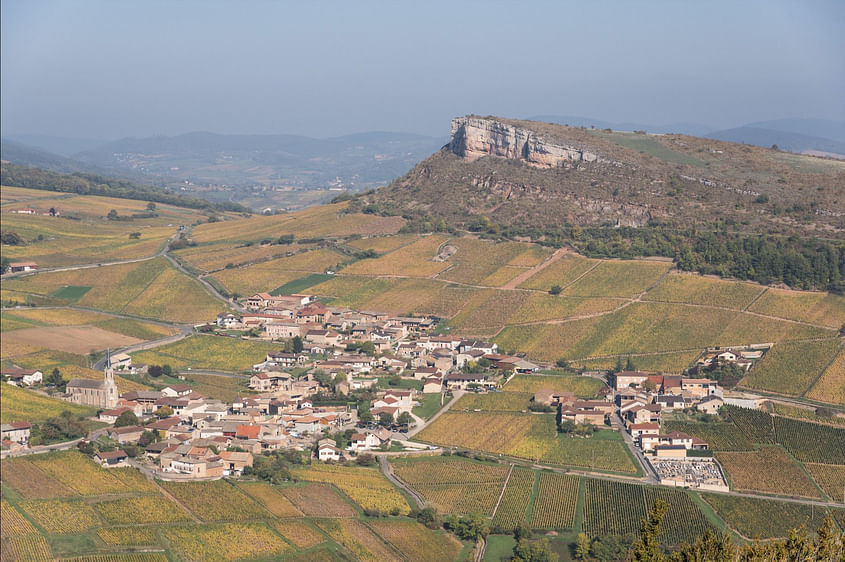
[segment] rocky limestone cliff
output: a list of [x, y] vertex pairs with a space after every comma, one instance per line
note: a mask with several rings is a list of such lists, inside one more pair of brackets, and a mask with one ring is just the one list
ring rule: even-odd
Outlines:
[[529, 130], [503, 123], [494, 119], [466, 116], [453, 119], [451, 137], [449, 147], [451, 151], [466, 161], [471, 162], [488, 155], [523, 161], [533, 166], [543, 168], [565, 167], [577, 162], [594, 162], [600, 160], [597, 155], [585, 149], [548, 142]]

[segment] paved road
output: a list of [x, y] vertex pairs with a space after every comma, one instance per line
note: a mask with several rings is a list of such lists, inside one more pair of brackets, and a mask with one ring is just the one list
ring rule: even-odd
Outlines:
[[378, 457], [379, 465], [382, 473], [395, 485], [406, 492], [411, 497], [419, 510], [425, 507], [425, 501], [412, 489], [406, 485], [394, 475], [392, 467], [385, 456], [382, 455]]
[[656, 473], [644, 456], [641, 450], [635, 444], [631, 435], [625, 430], [623, 421], [618, 410], [611, 417], [611, 424], [617, 428], [623, 439], [626, 445], [640, 465], [647, 480], [653, 484], [659, 484], [659, 479]]
[[[193, 326], [189, 326], [179, 325], [180, 333], [155, 340], [151, 340], [133, 345], [114, 351], [115, 354], [120, 353], [130, 353], [154, 348], [179, 341], [187, 337], [193, 333]], [[103, 370], [106, 362], [106, 356], [95, 363], [93, 367], [94, 370]]]

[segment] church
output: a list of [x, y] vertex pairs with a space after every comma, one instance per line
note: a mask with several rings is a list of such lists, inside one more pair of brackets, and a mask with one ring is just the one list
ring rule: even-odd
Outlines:
[[72, 403], [96, 407], [106, 409], [110, 409], [116, 406], [118, 399], [118, 390], [114, 378], [114, 372], [109, 354], [106, 363], [103, 382], [91, 379], [75, 378], [66, 384], [67, 399]]

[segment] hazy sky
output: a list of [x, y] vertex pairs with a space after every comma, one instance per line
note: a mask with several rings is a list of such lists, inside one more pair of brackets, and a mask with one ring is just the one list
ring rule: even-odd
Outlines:
[[725, 128], [753, 121], [789, 117], [845, 118], [845, 1], [703, 1], [685, 0], [545, 2], [319, 1], [276, 2], [262, 1], [67, 1], [3, 0], [0, 21], [0, 124], [3, 135], [29, 133], [106, 139], [204, 130], [225, 133], [285, 133], [328, 136], [375, 130], [403, 131], [446, 136], [451, 117], [471, 113], [519, 117], [543, 114], [578, 115], [613, 121], [637, 121], [657, 124], [684, 121]]

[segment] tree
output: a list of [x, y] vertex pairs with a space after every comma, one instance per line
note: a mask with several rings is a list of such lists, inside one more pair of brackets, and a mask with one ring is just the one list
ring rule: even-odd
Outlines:
[[154, 415], [161, 419], [173, 416], [173, 411], [171, 407], [164, 405], [154, 412]]
[[563, 369], [567, 369], [571, 366], [568, 360], [564, 358], [560, 358], [556, 360], [556, 366], [559, 368]]
[[146, 209], [151, 212], [155, 211], [156, 209], [156, 203], [152, 202], [148, 202], [146, 206]]
[[291, 341], [292, 345], [292, 353], [300, 353], [304, 350], [304, 345], [303, 341], [301, 337], [297, 335], [297, 336], [293, 337]]
[[114, 209], [113, 209], [109, 211], [107, 215], [107, 219], [112, 220], [117, 220], [118, 218], [118, 212]]
[[331, 385], [332, 381], [332, 376], [329, 372], [319, 369], [314, 372], [313, 377], [321, 386], [327, 387]]
[[627, 359], [625, 367], [625, 371], [636, 371], [636, 367], [630, 355], [629, 355]]
[[409, 427], [412, 422], [413, 422], [413, 418], [409, 412], [405, 411], [398, 415], [398, 421], [397, 419], [398, 424], [404, 426]]
[[590, 556], [590, 548], [591, 546], [589, 538], [585, 533], [582, 532], [577, 535], [575, 553], [575, 557], [579, 560], [587, 560]]
[[150, 444], [158, 440], [158, 435], [155, 431], [145, 430], [142, 434], [138, 440], [138, 444], [142, 447], [146, 447]]
[[114, 426], [115, 428], [137, 425], [138, 423], [138, 418], [132, 410], [127, 410], [120, 414], [115, 421]]
[[531, 527], [524, 524], [519, 524], [514, 530], [514, 538], [518, 541], [522, 539], [531, 539], [533, 536], [533, 531]]
[[362, 453], [357, 456], [356, 460], [356, 464], [363, 466], [372, 466], [376, 464], [375, 458], [372, 454], [366, 453]]
[[172, 369], [170, 365], [169, 364], [165, 364], [161, 366], [162, 374], [165, 376], [171, 376], [172, 374]]
[[129, 234], [129, 238], [132, 239], [140, 239], [141, 235], [141, 232], [133, 232]]
[[47, 377], [45, 381], [46, 383], [54, 386], [58, 389], [63, 391], [66, 386], [66, 382], [63, 378], [58, 368], [53, 368], [51, 374]]
[[623, 371], [623, 365], [621, 356], [618, 356], [617, 359], [615, 366], [613, 370], [614, 373], [618, 373], [622, 371]]
[[557, 554], [553, 552], [547, 539], [532, 542], [525, 539], [520, 539], [514, 547], [513, 551], [514, 555], [511, 561], [522, 562], [557, 562], [558, 558]]
[[367, 423], [371, 423], [374, 419], [373, 415], [369, 409], [362, 410], [359, 408], [358, 418], [362, 422]]
[[655, 391], [656, 387], [656, 385], [652, 380], [646, 379], [642, 384], [643, 389], [647, 390], [647, 391], [651, 392]]
[[147, 370], [147, 374], [152, 377], [157, 378], [161, 376], [162, 374], [162, 367], [158, 365], [150, 365]]
[[359, 348], [360, 352], [371, 356], [375, 355], [375, 346], [374, 342], [370, 341], [366, 341], [361, 344]]
[[388, 412], [382, 412], [379, 416], [379, 425], [386, 427], [390, 426], [394, 423], [394, 419], [393, 415]]
[[550, 288], [549, 293], [551, 295], [560, 295], [562, 291], [562, 287], [559, 285], [554, 285]]
[[659, 545], [659, 537], [662, 531], [661, 524], [668, 511], [668, 504], [664, 501], [659, 499], [655, 501], [653, 508], [642, 521], [639, 538], [632, 546], [633, 552], [633, 559], [638, 562], [659, 562], [666, 559]]
[[431, 507], [426, 507], [419, 511], [416, 515], [418, 522], [431, 529], [437, 529], [440, 525], [436, 510]]

